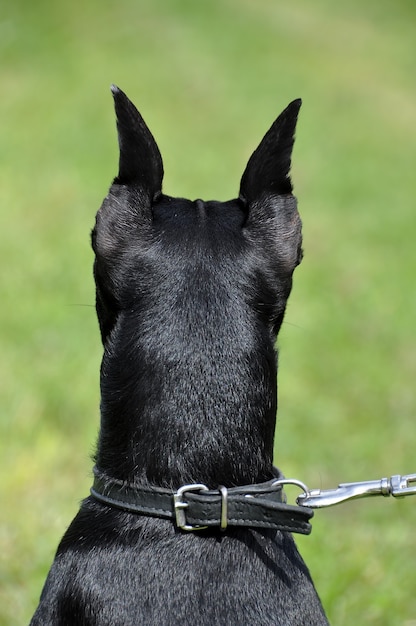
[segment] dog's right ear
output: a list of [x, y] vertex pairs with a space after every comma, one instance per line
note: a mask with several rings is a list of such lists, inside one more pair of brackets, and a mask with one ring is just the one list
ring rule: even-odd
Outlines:
[[122, 90], [112, 84], [111, 89], [113, 95], [117, 120], [118, 137], [120, 153], [119, 162], [119, 173], [114, 182], [117, 184], [130, 185], [140, 188], [141, 192], [146, 195], [147, 201], [151, 204], [161, 193], [163, 174], [163, 164], [161, 155], [154, 138], [139, 112]]

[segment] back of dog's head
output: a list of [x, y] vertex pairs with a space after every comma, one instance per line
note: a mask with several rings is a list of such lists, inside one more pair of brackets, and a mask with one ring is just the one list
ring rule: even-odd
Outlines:
[[245, 301], [277, 334], [290, 290], [292, 271], [301, 260], [301, 225], [289, 176], [294, 133], [300, 101], [293, 101], [274, 123], [251, 158], [242, 177], [239, 198], [228, 202], [191, 201], [162, 195], [163, 166], [160, 153], [154, 139], [137, 110], [121, 90], [113, 86], [120, 146], [119, 173], [98, 213], [92, 239], [96, 255], [95, 268], [98, 314], [104, 343], [108, 339], [120, 313], [135, 309], [137, 313], [170, 303], [170, 313], [199, 314], [202, 321], [206, 315], [227, 316], [240, 300]]
[[[273, 441], [276, 372], [274, 346], [291, 288], [293, 271], [301, 259], [301, 224], [289, 176], [294, 133], [300, 101], [293, 101], [277, 119], [251, 157], [242, 178], [239, 198], [226, 202], [190, 200], [162, 195], [163, 166], [160, 153], [153, 137], [135, 107], [120, 89], [113, 87], [120, 148], [119, 173], [98, 213], [92, 239], [96, 257], [94, 269], [97, 292], [97, 311], [105, 352], [103, 363], [102, 405], [105, 411], [115, 407], [115, 388], [124, 397], [122, 414], [133, 410], [133, 403], [142, 410], [151, 405], [162, 415], [172, 409], [180, 425], [181, 405], [184, 414], [217, 412], [230, 415], [238, 404], [249, 415], [250, 407], [262, 413], [261, 403], [268, 405], [268, 440]], [[268, 394], [267, 401], [258, 399]]]

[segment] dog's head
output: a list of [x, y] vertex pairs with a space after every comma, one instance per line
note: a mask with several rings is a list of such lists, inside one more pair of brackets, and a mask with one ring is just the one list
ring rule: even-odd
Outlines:
[[179, 484], [204, 480], [206, 484], [242, 484], [270, 477], [276, 409], [276, 357], [274, 346], [291, 288], [293, 271], [301, 259], [301, 225], [289, 176], [293, 138], [300, 101], [294, 101], [277, 119], [249, 161], [242, 178], [239, 197], [228, 202], [194, 201], [162, 195], [163, 166], [158, 147], [136, 108], [120, 90], [113, 87], [120, 148], [119, 173], [97, 215], [93, 238], [98, 317], [105, 350], [101, 372], [101, 411], [102, 423], [97, 461], [101, 468], [118, 468], [117, 475], [131, 476], [141, 473], [159, 484]]
[[176, 291], [176, 301], [189, 292], [195, 306], [201, 306], [202, 301], [198, 302], [198, 292], [212, 298], [212, 308], [206, 301], [204, 305], [206, 315], [216, 306], [219, 292], [229, 291], [223, 309], [237, 304], [233, 297], [237, 285], [246, 289], [245, 299], [265, 322], [274, 337], [280, 328], [291, 287], [292, 273], [301, 260], [301, 224], [289, 175], [296, 122], [301, 101], [296, 99], [281, 113], [251, 157], [242, 177], [238, 199], [223, 203], [192, 201], [162, 195], [163, 163], [156, 142], [136, 108], [122, 91], [113, 86], [120, 152], [119, 171], [98, 213], [92, 239], [95, 255], [95, 276], [97, 292], [97, 310], [103, 342], [107, 341], [121, 313], [149, 305], [161, 296], [167, 300], [172, 290]]

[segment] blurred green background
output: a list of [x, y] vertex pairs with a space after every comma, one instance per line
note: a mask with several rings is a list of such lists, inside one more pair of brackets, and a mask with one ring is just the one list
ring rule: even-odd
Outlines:
[[[167, 194], [220, 199], [235, 197], [246, 161], [278, 113], [295, 97], [303, 98], [293, 162], [293, 179], [304, 224], [305, 261], [295, 274], [295, 285], [280, 339], [280, 398], [276, 442], [276, 463], [288, 474], [314, 487], [330, 488], [341, 482], [416, 472], [416, 328], [416, 203], [416, 40], [415, 33], [416, 5], [409, 0], [351, 0], [347, 3], [328, 0], [139, 0], [3, 1], [0, 14], [1, 86], [0, 111], [0, 212], [1, 296], [0, 319], [0, 459], [0, 625], [5, 626], [28, 623], [58, 542], [88, 489], [99, 416], [98, 374], [101, 350], [95, 314], [89, 235], [96, 212], [117, 169], [117, 143], [109, 84], [114, 81], [134, 100], [155, 135], [164, 156]], [[403, 500], [386, 499], [366, 500], [315, 513], [313, 535], [298, 540], [332, 624], [416, 625], [416, 497]]]

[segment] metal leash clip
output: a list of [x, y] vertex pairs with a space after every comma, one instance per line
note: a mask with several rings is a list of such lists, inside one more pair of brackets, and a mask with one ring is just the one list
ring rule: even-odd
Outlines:
[[410, 474], [408, 475], [394, 475], [389, 478], [384, 478], [377, 480], [348, 483], [341, 483], [336, 489], [324, 490], [317, 489], [311, 490], [306, 490], [297, 497], [297, 505], [312, 508], [322, 508], [332, 506], [348, 500], [382, 495], [385, 496], [403, 497], [409, 495], [416, 495], [416, 474]]

